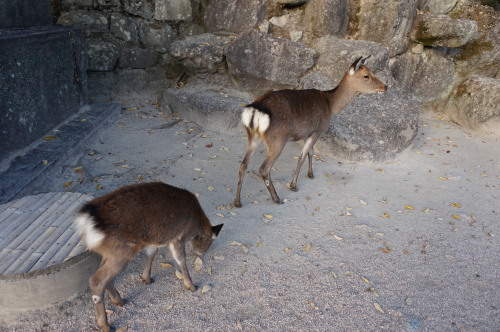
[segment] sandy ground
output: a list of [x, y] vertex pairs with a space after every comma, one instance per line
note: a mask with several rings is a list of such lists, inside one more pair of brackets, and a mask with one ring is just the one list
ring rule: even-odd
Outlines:
[[[278, 194], [286, 203], [275, 205], [257, 174], [265, 152], [257, 153], [244, 180], [241, 209], [232, 208], [239, 166], [246, 149], [246, 136], [210, 132], [193, 123], [176, 120], [150, 98], [137, 96], [126, 101], [122, 117], [92, 142], [83, 157], [47, 186], [47, 191], [72, 191], [102, 195], [128, 183], [160, 180], [198, 193], [200, 202], [213, 224], [225, 223], [221, 233], [203, 258], [203, 267], [198, 273], [192, 265], [196, 257], [188, 247], [191, 276], [199, 290], [191, 294], [175, 276], [176, 267], [164, 268], [158, 263], [175, 263], [168, 250], [163, 250], [156, 259], [152, 270], [153, 283], [146, 287], [139, 278], [146, 256], [141, 252], [116, 279], [117, 288], [126, 300], [125, 306], [117, 307], [107, 301], [109, 321], [115, 329], [124, 327], [132, 331], [500, 331], [500, 219], [500, 140], [471, 132], [431, 115], [422, 115], [415, 146], [392, 162], [376, 165], [344, 163], [319, 151], [313, 165], [316, 179], [308, 180], [306, 164], [299, 177], [297, 193], [288, 189], [300, 150], [300, 144], [289, 143], [275, 165], [272, 174]], [[98, 331], [89, 291], [61, 304], [26, 314], [18, 327], [0, 328], [1, 331]], [[208, 292], [201, 292], [205, 285], [212, 286]]]

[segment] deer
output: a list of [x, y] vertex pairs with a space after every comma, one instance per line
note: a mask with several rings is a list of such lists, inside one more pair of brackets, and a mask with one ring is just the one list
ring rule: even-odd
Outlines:
[[309, 164], [307, 174], [310, 179], [314, 178], [312, 167], [313, 147], [320, 136], [328, 129], [331, 117], [339, 113], [349, 105], [358, 93], [381, 93], [387, 91], [387, 86], [374, 75], [366, 65], [369, 57], [357, 59], [348, 69], [338, 86], [328, 91], [322, 91], [314, 89], [300, 90], [286, 90], [268, 91], [243, 108], [241, 119], [248, 138], [246, 154], [240, 165], [236, 195], [234, 202], [235, 207], [242, 207], [240, 198], [242, 182], [249, 163], [262, 139], [267, 147], [267, 153], [259, 171], [274, 203], [281, 204], [281, 201], [277, 194], [270, 175], [271, 168], [280, 155], [287, 142], [304, 140], [304, 145], [291, 183], [289, 188], [293, 191], [297, 191], [297, 180], [301, 167], [307, 155]]
[[151, 267], [158, 248], [168, 246], [181, 270], [185, 286], [192, 292], [196, 290], [186, 266], [185, 242], [191, 241], [194, 252], [198, 255], [205, 253], [219, 233], [223, 225], [212, 226], [194, 194], [188, 191], [160, 182], [152, 182], [125, 186], [86, 203], [79, 211], [75, 220], [80, 235], [89, 250], [103, 256], [100, 266], [89, 280], [90, 287], [98, 324], [102, 331], [109, 332], [111, 328], [107, 320], [104, 301], [104, 290], [108, 293], [112, 303], [122, 307], [125, 302], [114, 286], [113, 279], [141, 250], [145, 250], [147, 259], [141, 276], [146, 285], [151, 283]]

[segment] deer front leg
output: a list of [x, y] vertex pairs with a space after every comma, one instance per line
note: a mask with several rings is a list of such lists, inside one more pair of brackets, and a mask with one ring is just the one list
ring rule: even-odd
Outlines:
[[263, 179], [265, 184], [269, 191], [271, 195], [272, 200], [277, 204], [282, 204], [282, 203], [276, 192], [275, 188], [273, 184], [270, 176], [270, 172], [273, 165], [278, 158], [282, 151], [287, 141], [279, 141], [269, 142], [265, 141], [268, 147], [268, 151], [265, 158], [263, 163], [259, 169], [259, 171]]
[[300, 156], [294, 176], [292, 181], [290, 185], [290, 189], [293, 191], [297, 191], [298, 190], [296, 186], [298, 176], [302, 165], [305, 160], [306, 156], [306, 154], [309, 158], [309, 166], [308, 175], [311, 179], [313, 177], [312, 170], [312, 149], [316, 141], [319, 136], [315, 135], [314, 135], [306, 139], [305, 142], [302, 152]]
[[186, 261], [185, 244], [180, 242], [170, 243], [170, 248], [175, 260], [180, 267], [185, 285], [189, 290], [193, 292], [196, 290], [196, 286], [193, 283], [190, 277], [189, 272], [186, 265]]

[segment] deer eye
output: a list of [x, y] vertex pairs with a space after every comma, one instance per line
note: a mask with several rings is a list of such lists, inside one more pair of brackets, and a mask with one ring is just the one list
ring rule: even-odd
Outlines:
[[365, 75], [364, 78], [367, 79], [370, 77], [367, 75]]

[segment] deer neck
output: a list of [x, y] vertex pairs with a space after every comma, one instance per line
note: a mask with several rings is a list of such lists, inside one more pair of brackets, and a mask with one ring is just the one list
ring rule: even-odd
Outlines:
[[355, 97], [357, 93], [355, 90], [351, 89], [347, 81], [344, 77], [338, 86], [332, 90], [327, 91], [329, 98], [331, 110], [331, 116], [336, 115], [349, 105]]

